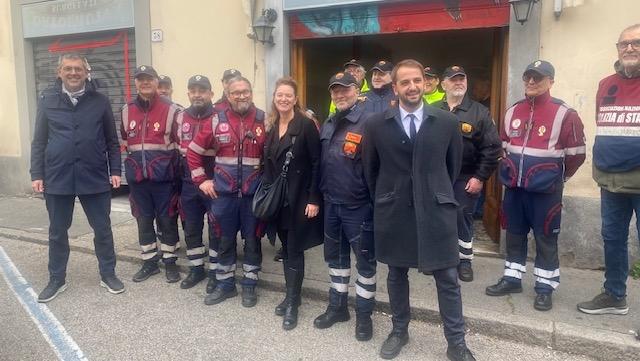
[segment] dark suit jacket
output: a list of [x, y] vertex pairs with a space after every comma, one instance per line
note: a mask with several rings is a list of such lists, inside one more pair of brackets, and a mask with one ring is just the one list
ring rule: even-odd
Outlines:
[[45, 194], [74, 195], [102, 193], [111, 190], [109, 175], [121, 175], [121, 162], [118, 139], [111, 106], [108, 97], [96, 91], [92, 83], [87, 82], [84, 95], [80, 97], [76, 107], [72, 104], [68, 96], [62, 92], [60, 78], [53, 87], [44, 91], [39, 100], [35, 124], [34, 136], [31, 148], [31, 180], [44, 179]]
[[[286, 156], [287, 151], [292, 148], [292, 137], [297, 136], [292, 150], [294, 156], [290, 163], [287, 176], [288, 184], [288, 212], [280, 213], [278, 224], [287, 224], [289, 246], [299, 250], [307, 249], [323, 243], [322, 212], [313, 218], [309, 219], [303, 214], [308, 203], [321, 206], [322, 196], [319, 190], [320, 170], [320, 147], [319, 134], [314, 122], [300, 114], [296, 114], [289, 124], [287, 131], [282, 139], [278, 139], [278, 123], [270, 130], [266, 140], [264, 155], [264, 166], [263, 181], [273, 182], [281, 172]], [[282, 217], [286, 217], [283, 222]]]
[[453, 191], [453, 184], [461, 168], [462, 141], [456, 118], [451, 114], [425, 104], [423, 122], [413, 143], [402, 128], [398, 107], [390, 108], [384, 113], [373, 115], [367, 124], [363, 143], [363, 155], [366, 179], [374, 199], [374, 223], [375, 251], [378, 261], [392, 266], [417, 268], [421, 271], [429, 271], [456, 266], [459, 262], [457, 234], [456, 212], [457, 204]]

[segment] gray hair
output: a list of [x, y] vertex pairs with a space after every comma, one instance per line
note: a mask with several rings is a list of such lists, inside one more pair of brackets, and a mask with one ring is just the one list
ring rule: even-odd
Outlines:
[[640, 23], [626, 27], [621, 33], [621, 35], [627, 32], [638, 30], [640, 30]]
[[227, 81], [227, 87], [228, 87], [233, 83], [240, 81], [246, 82], [249, 86], [250, 89], [252, 89], [252, 85], [250, 81], [246, 78], [242, 76], [234, 76]]
[[64, 54], [59, 56], [58, 60], [58, 64], [57, 68], [60, 69], [64, 60], [81, 60], [86, 70], [90, 72], [91, 68], [86, 58], [78, 53], [66, 53]]

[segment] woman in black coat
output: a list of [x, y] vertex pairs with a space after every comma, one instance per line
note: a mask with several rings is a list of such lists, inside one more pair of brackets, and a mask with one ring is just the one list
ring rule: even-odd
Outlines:
[[265, 145], [263, 182], [272, 183], [281, 172], [288, 151], [292, 151], [293, 157], [290, 162], [287, 175], [288, 187], [287, 205], [280, 211], [278, 216], [273, 222], [283, 246], [283, 264], [286, 287], [286, 298], [276, 307], [275, 314], [283, 316], [283, 329], [288, 330], [295, 328], [297, 324], [298, 307], [301, 301], [301, 287], [304, 276], [304, 250], [323, 243], [322, 217], [320, 213], [320, 206], [322, 199], [318, 186], [319, 182], [320, 144], [318, 130], [314, 122], [305, 116], [298, 103], [296, 82], [290, 78], [281, 78], [276, 83], [272, 104], [272, 110], [267, 121], [268, 136]]

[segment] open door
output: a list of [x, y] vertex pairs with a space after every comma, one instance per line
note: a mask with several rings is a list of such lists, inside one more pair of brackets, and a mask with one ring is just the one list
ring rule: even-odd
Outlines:
[[[507, 60], [508, 28], [495, 29], [494, 36], [494, 50], [492, 67], [491, 114], [499, 130], [503, 123], [504, 112], [506, 108], [506, 81], [508, 58]], [[497, 179], [495, 171], [494, 175], [489, 179], [485, 185], [485, 200], [483, 218], [483, 224], [487, 234], [494, 242], [499, 243], [500, 237], [500, 213], [502, 197], [502, 186]]]
[[300, 104], [303, 108], [307, 107], [306, 97], [307, 99], [307, 86], [306, 77], [307, 71], [305, 58], [304, 45], [304, 41], [291, 41], [291, 62], [292, 66], [291, 73], [292, 78], [298, 83], [298, 96]]

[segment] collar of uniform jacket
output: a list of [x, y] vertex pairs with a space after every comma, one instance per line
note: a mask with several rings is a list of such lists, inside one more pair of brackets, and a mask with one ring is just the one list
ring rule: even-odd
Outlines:
[[[459, 109], [464, 111], [468, 111], [472, 104], [471, 100], [468, 94], [465, 93], [465, 94], [462, 101], [459, 105], [454, 108], [454, 110], [458, 110]], [[445, 95], [445, 97], [441, 103], [441, 109], [448, 111], [451, 111], [448, 104]]]
[[202, 119], [207, 118], [213, 114], [214, 110], [213, 104], [212, 103], [208, 103], [204, 108], [196, 109], [195, 107], [191, 106], [185, 110], [189, 115], [197, 119]]

